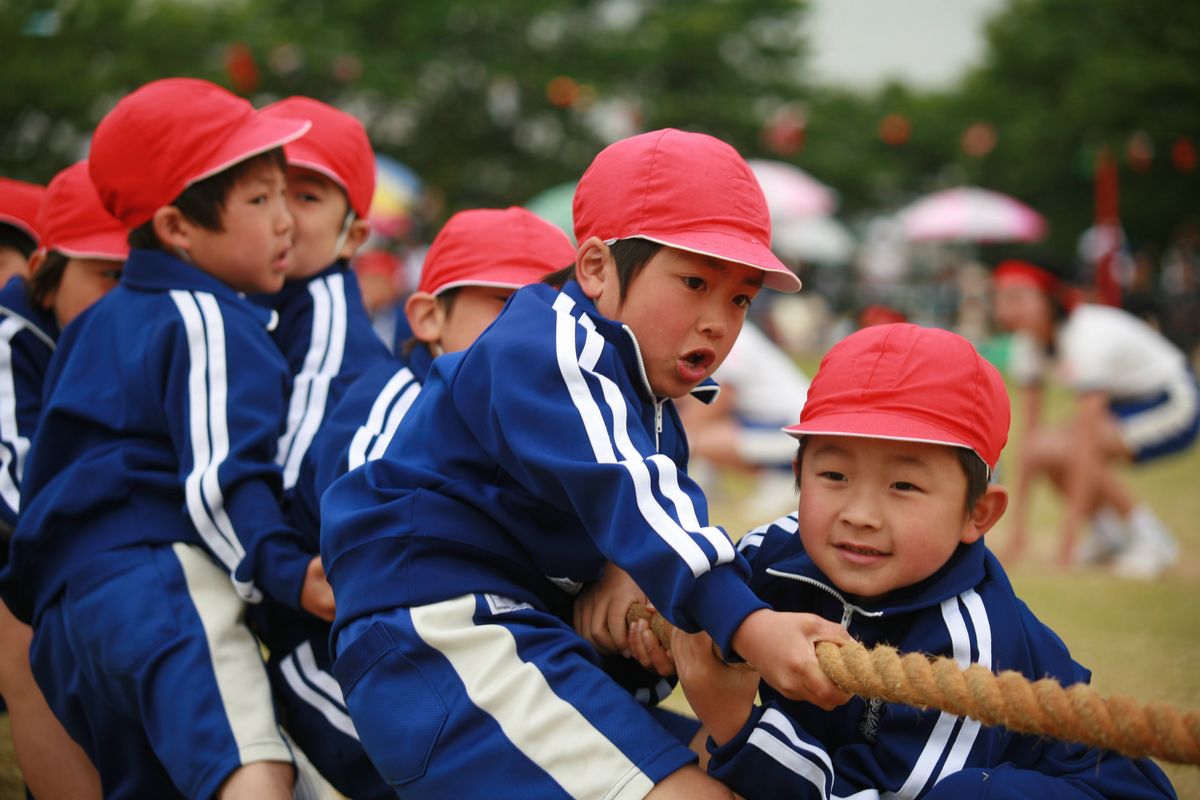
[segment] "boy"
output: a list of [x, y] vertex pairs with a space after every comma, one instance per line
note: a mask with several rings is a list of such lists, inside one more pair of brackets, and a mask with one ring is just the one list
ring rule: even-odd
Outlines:
[[0, 177], [0, 286], [6, 285], [11, 277], [26, 274], [28, 260], [39, 245], [39, 236], [36, 226], [36, 220], [45, 192], [45, 187], [8, 178]]
[[[863, 328], [829, 350], [813, 380], [798, 424], [784, 429], [801, 440], [795, 466], [800, 495], [798, 513], [749, 534], [738, 545], [753, 563], [752, 589], [778, 609], [805, 608], [839, 621], [868, 647], [885, 642], [900, 649], [954, 657], [962, 667], [970, 663], [1073, 683], [1088, 680], [1089, 672], [1072, 660], [1063, 643], [1018, 600], [1000, 565], [981, 539], [1006, 510], [1007, 490], [988, 481], [1008, 435], [1009, 398], [999, 373], [962, 336], [903, 323]], [[1173, 798], [1165, 776], [1153, 763], [988, 727], [944, 713], [856, 699], [829, 713], [785, 698], [767, 681], [720, 664], [705, 636], [672, 635], [672, 649], [685, 694], [710, 734], [708, 771], [746, 798], [910, 797], [951, 798]], [[648, 630], [633, 635], [645, 647]]]
[[241, 621], [245, 601], [258, 602], [265, 594], [282, 603], [332, 618], [332, 598], [320, 567], [282, 516], [275, 454], [287, 368], [267, 332], [276, 316], [246, 301], [242, 294], [279, 291], [288, 265], [293, 224], [285, 202], [282, 146], [308, 129], [305, 120], [263, 119], [247, 102], [204, 80], [166, 79], [147, 84], [119, 101], [94, 132], [88, 168], [104, 206], [129, 229], [132, 248], [119, 286], [65, 330], [47, 376], [47, 404], [31, 450], [12, 553], [13, 612], [34, 626], [31, 665], [52, 709], [98, 767], [105, 797], [291, 797], [294, 755], [278, 729], [258, 645]]
[[769, 251], [769, 217], [761, 190], [741, 156], [726, 143], [701, 134], [664, 129], [616, 142], [600, 153], [581, 179], [575, 196], [576, 274], [559, 292], [544, 284], [521, 289], [469, 349], [434, 360], [420, 394], [382, 456], [338, 479], [322, 497], [322, 553], [339, 601], [333, 634], [334, 670], [364, 744], [382, 773], [403, 797], [729, 797], [693, 764], [695, 757], [602, 669], [598, 652], [567, 623], [580, 584], [597, 580], [609, 559], [632, 575], [661, 611], [678, 624], [712, 631], [727, 653], [735, 650], [787, 684], [793, 693], [829, 706], [845, 697], [819, 672], [809, 635], [844, 636], [839, 627], [807, 615], [776, 615], [747, 590], [745, 564], [723, 531], [707, 524], [704, 495], [685, 473], [686, 445], [671, 398], [689, 394], [718, 367], [739, 331], [749, 304], [762, 286], [795, 291], [800, 281]]
[[288, 207], [294, 221], [294, 239], [286, 284], [281, 292], [258, 300], [279, 312], [279, 324], [271, 333], [287, 359], [293, 380], [284, 433], [279, 441], [278, 462], [282, 468], [285, 494], [293, 490], [303, 458], [325, 415], [352, 381], [377, 363], [389, 359], [389, 351], [373, 329], [363, 303], [357, 280], [347, 263], [370, 234], [368, 216], [375, 185], [375, 156], [364, 128], [356, 118], [329, 105], [307, 97], [288, 97], [261, 110], [263, 117], [309, 119], [313, 125], [304, 136], [286, 145]]
[[[355, 381], [328, 414], [303, 460], [291, 508], [296, 525], [314, 552], [320, 548], [319, 499], [334, 478], [381, 454], [419, 391], [435, 354], [463, 349], [498, 315], [509, 295], [572, 259], [575, 253], [565, 233], [521, 208], [503, 210], [470, 210], [453, 215], [433, 242], [425, 262], [418, 291], [410, 297], [406, 310], [416, 335], [399, 357], [378, 364]], [[270, 626], [271, 657], [268, 665], [286, 708], [288, 729], [321, 772], [342, 792], [354, 798], [372, 796], [377, 786], [392, 795], [369, 764], [359, 764], [362, 747], [330, 669], [329, 624], [309, 617], [282, 625], [277, 617]]]

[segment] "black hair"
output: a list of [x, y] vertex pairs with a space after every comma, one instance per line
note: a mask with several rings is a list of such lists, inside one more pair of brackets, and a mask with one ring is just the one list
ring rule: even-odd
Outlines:
[[53, 249], [47, 255], [44, 261], [32, 275], [28, 278], [26, 286], [27, 296], [35, 308], [45, 308], [47, 304], [47, 298], [60, 284], [69, 260], [67, 256]]
[[[985, 493], [989, 484], [989, 470], [982, 458], [972, 450], [964, 447], [953, 447], [956, 455], [967, 479], [967, 489], [965, 499], [965, 510], [968, 515]], [[806, 441], [806, 437], [800, 437], [795, 459], [798, 467], [802, 462]], [[797, 468], [795, 486], [800, 491], [800, 470]]]
[[[636, 276], [642, 271], [652, 258], [664, 246], [656, 242], [641, 238], [620, 239], [610, 245], [617, 272], [620, 289], [620, 300], [623, 305], [629, 287]], [[567, 282], [575, 278], [576, 265], [572, 264], [543, 277], [542, 282], [560, 289]]]
[[[185, 218], [205, 229], [216, 232], [222, 231], [221, 215], [231, 189], [246, 175], [260, 168], [274, 166], [285, 172], [287, 164], [282, 147], [277, 147], [237, 163], [230, 167], [190, 185], [168, 205], [176, 206]], [[128, 239], [130, 246], [135, 248], [165, 250], [153, 228], [153, 219], [130, 231]]]
[[5, 247], [17, 250], [27, 261], [37, 248], [37, 243], [29, 234], [16, 226], [0, 222], [0, 249]]

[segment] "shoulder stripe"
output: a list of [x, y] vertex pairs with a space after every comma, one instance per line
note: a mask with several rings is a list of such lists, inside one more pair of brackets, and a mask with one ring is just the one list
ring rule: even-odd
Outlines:
[[[733, 560], [735, 551], [731, 542], [719, 529], [709, 527], [701, 528], [690, 499], [678, 486], [676, 465], [669, 458], [643, 457], [629, 438], [626, 402], [617, 385], [607, 376], [594, 370], [603, 346], [602, 338], [586, 316], [578, 320], [571, 314], [574, 303], [567, 295], [559, 295], [554, 304], [556, 312], [556, 352], [561, 375], [582, 422], [597, 463], [620, 463], [628, 472], [633, 482], [637, 507], [647, 524], [685, 561], [696, 578], [707, 571], [714, 565]], [[650, 464], [654, 465], [660, 492], [673, 501], [680, 519], [676, 520], [656, 498]], [[598, 384], [612, 420], [610, 429], [585, 376], [585, 372]], [[716, 552], [712, 560], [693, 538], [693, 534], [703, 537]], [[576, 334], [581, 327], [584, 332], [583, 356], [576, 353]]]
[[277, 461], [283, 469], [284, 490], [293, 488], [298, 477], [301, 462], [324, 418], [331, 383], [341, 369], [346, 342], [347, 324], [344, 279], [341, 274], [332, 274], [323, 279], [310, 282], [308, 289], [314, 301], [314, 314], [309, 348], [300, 374], [295, 377], [292, 394], [289, 404], [287, 428], [280, 440]]
[[13, 368], [11, 343], [14, 336], [26, 327], [22, 319], [8, 318], [0, 326], [0, 498], [15, 514], [20, 512], [20, 484], [22, 480], [25, 458], [30, 446], [30, 440], [19, 432], [17, 416], [17, 398], [15, 378]]
[[373, 402], [365, 423], [358, 428], [351, 441], [348, 456], [348, 468], [353, 469], [369, 460], [367, 456], [373, 440], [384, 430], [388, 409], [396, 398], [415, 378], [409, 367], [401, 367], [391, 376]]
[[[14, 310], [4, 305], [0, 305], [0, 313], [6, 316], [10, 319], [20, 323], [24, 329], [36, 337], [52, 351], [57, 350], [57, 342], [51, 337], [46, 334], [36, 323]], [[11, 339], [11, 335], [7, 338]]]
[[366, 455], [366, 461], [378, 460], [388, 448], [400, 424], [421, 391], [421, 386], [418, 382], [412, 381], [389, 412], [386, 425]]

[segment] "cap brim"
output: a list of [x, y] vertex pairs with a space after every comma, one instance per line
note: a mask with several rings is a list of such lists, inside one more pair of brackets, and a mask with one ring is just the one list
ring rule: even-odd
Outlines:
[[0, 212], [0, 224], [6, 224], [16, 228], [31, 238], [35, 244], [40, 240], [40, 236], [28, 221], [12, 215]]
[[224, 144], [213, 158], [213, 165], [200, 174], [190, 179], [188, 186], [225, 170], [238, 163], [286, 144], [304, 135], [311, 126], [311, 121], [278, 117], [265, 117], [260, 114], [255, 116], [254, 120], [236, 133]]
[[931, 425], [899, 415], [864, 412], [831, 414], [785, 427], [783, 431], [797, 438], [808, 435], [838, 436], [880, 439], [962, 447], [977, 453], [971, 444], [946, 431]]
[[778, 258], [767, 246], [718, 232], [693, 231], [680, 233], [660, 234], [641, 232], [624, 238], [642, 238], [682, 250], [737, 263], [761, 270], [765, 273], [763, 287], [783, 292], [797, 292], [803, 287], [799, 277]]
[[117, 261], [125, 261], [128, 256], [129, 248], [126, 231], [114, 231], [73, 237], [65, 241], [55, 243], [49, 248], [71, 258], [86, 258]]

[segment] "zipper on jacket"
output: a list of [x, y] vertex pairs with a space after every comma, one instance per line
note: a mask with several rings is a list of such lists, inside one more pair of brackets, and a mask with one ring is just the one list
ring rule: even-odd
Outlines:
[[640, 375], [647, 393], [653, 400], [655, 407], [655, 451], [660, 452], [660, 436], [663, 430], [662, 407], [667, 398], [659, 398], [655, 395], [646, 372], [642, 354], [636, 336], [628, 325], [623, 324], [622, 328], [627, 333], [635, 351]]
[[842, 606], [842, 615], [840, 623], [847, 630], [855, 612], [868, 617], [877, 617], [882, 616], [884, 612], [875, 612], [869, 611], [848, 602], [844, 596], [831, 587], [817, 580], [803, 576], [778, 571], [770, 567], [765, 571], [770, 575], [800, 582], [816, 587], [836, 598]]

